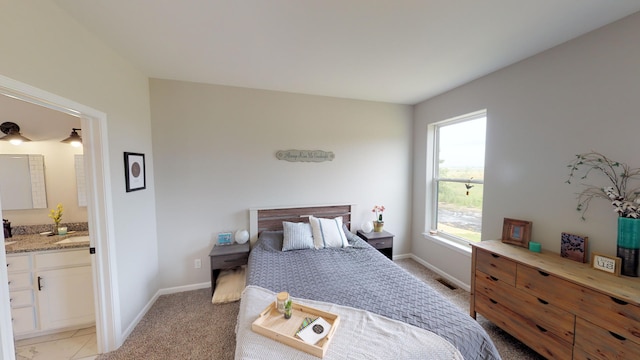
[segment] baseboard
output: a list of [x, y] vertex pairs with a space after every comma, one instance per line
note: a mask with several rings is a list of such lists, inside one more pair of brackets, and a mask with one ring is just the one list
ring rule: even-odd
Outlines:
[[167, 288], [161, 289], [157, 291], [131, 323], [125, 330], [122, 335], [122, 344], [125, 341], [149, 310], [156, 301], [159, 296], [187, 291], [196, 290], [211, 287], [211, 282], [205, 282], [203, 283], [193, 284], [189, 285]]
[[432, 271], [446, 279], [446, 280], [467, 291], [470, 292], [470, 285], [465, 283], [454, 277], [442, 270], [436, 267], [413, 254], [411, 254], [405, 257], [409, 257], [427, 268]]

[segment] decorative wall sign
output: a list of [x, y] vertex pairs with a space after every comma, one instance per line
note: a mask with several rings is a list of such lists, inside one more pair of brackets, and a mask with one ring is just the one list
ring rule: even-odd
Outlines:
[[332, 161], [335, 157], [334, 153], [330, 151], [314, 150], [281, 150], [276, 153], [277, 160], [285, 160], [291, 162], [317, 162]]
[[146, 187], [145, 158], [145, 154], [125, 152], [124, 154], [125, 172], [126, 188], [126, 192], [128, 192], [145, 189]]

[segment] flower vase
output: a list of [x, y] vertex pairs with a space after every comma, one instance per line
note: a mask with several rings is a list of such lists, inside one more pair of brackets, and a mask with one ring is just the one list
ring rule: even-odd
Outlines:
[[374, 232], [383, 232], [384, 222], [378, 221], [374, 221], [373, 224], [374, 228]]
[[53, 229], [52, 230], [52, 234], [54, 235], [58, 235], [58, 231], [59, 223], [54, 223]]
[[618, 224], [617, 249], [617, 256], [622, 259], [621, 268], [621, 274], [627, 276], [638, 277], [638, 269], [640, 250], [640, 219], [622, 217], [618, 217]]

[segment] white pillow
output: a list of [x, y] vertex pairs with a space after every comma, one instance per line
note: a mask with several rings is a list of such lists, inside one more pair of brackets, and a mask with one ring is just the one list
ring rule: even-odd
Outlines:
[[309, 219], [313, 235], [313, 240], [316, 249], [336, 247], [340, 247], [344, 248], [349, 246], [347, 238], [343, 230], [342, 217], [337, 217], [333, 219], [317, 218], [310, 215]]
[[282, 251], [296, 250], [301, 249], [314, 249], [314, 242], [310, 225], [306, 223], [283, 222], [283, 244]]

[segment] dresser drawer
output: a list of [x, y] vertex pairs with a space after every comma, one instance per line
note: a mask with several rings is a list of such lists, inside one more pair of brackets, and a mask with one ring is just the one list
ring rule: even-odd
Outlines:
[[601, 324], [609, 330], [635, 342], [640, 344], [640, 307], [590, 289], [585, 288], [578, 295], [578, 299], [575, 303], [576, 309], [576, 315], [597, 324]]
[[381, 239], [377, 239], [371, 240], [366, 241], [372, 246], [377, 249], [384, 249], [391, 248], [393, 245], [393, 238], [385, 238]]
[[557, 306], [573, 313], [575, 312], [576, 304], [584, 287], [579, 286], [550, 274], [528, 266], [518, 264], [517, 271], [517, 276], [516, 287], [529, 293], [534, 296], [539, 297]]
[[517, 338], [531, 348], [548, 359], [560, 359], [562, 360], [571, 359], [572, 355], [572, 343], [565, 341], [551, 332], [536, 324], [531, 320], [523, 317], [500, 303], [481, 294], [476, 294], [475, 304], [476, 310], [489, 320], [513, 336]]
[[640, 345], [620, 335], [593, 324], [581, 318], [577, 318], [576, 325], [576, 333], [575, 346], [581, 349], [580, 351], [589, 355], [585, 358], [602, 359], [640, 359]]
[[475, 290], [477, 294], [483, 295], [497, 303], [516, 312], [523, 318], [530, 319], [528, 322], [535, 325], [540, 331], [547, 331], [554, 334], [559, 338], [568, 343], [573, 343], [574, 338], [575, 316], [567, 311], [557, 307], [545, 300], [535, 297], [502, 282], [494, 280], [486, 274], [476, 271], [476, 280]]
[[12, 291], [16, 289], [31, 287], [32, 286], [31, 273], [27, 272], [28, 273], [12, 273], [8, 274], [9, 285], [9, 289]]
[[486, 251], [478, 249], [476, 253], [476, 269], [481, 271], [495, 278], [513, 286], [515, 286], [516, 278], [516, 262], [513, 261], [505, 257]]
[[31, 257], [28, 255], [22, 255], [20, 256], [7, 256], [7, 269], [8, 273], [23, 271], [27, 271], [31, 269]]
[[29, 289], [27, 290], [15, 290], [10, 292], [10, 304], [12, 308], [28, 306], [33, 306], [34, 302], [33, 290]]

